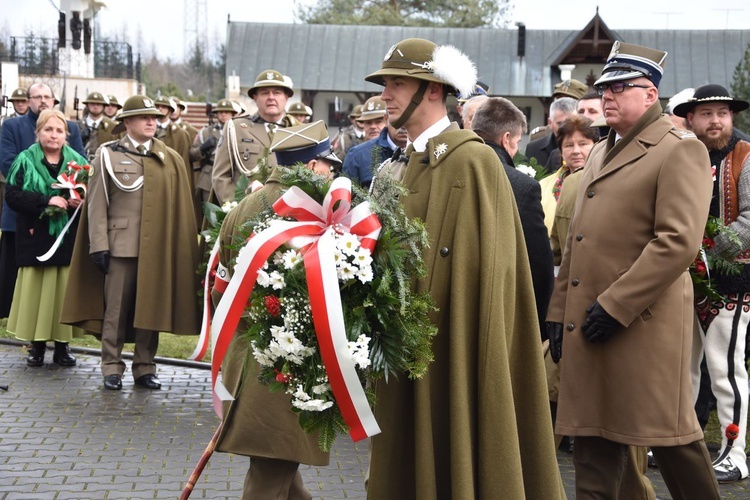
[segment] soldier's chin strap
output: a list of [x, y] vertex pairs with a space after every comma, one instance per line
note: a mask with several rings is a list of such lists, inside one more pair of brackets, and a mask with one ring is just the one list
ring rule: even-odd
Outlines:
[[421, 80], [419, 88], [415, 93], [407, 107], [401, 115], [395, 122], [391, 122], [392, 126], [397, 129], [402, 127], [412, 114], [416, 108], [422, 101], [427, 88], [430, 82], [426, 80]]

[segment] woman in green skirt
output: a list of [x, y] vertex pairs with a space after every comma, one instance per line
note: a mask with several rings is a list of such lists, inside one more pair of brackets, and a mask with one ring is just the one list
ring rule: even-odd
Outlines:
[[77, 209], [82, 201], [67, 188], [53, 187], [59, 174], [71, 171], [69, 161], [81, 166], [87, 165], [87, 161], [66, 144], [68, 128], [64, 115], [58, 110], [44, 110], [38, 117], [36, 130], [37, 142], [17, 156], [9, 171], [5, 195], [8, 205], [17, 212], [16, 255], [19, 268], [7, 329], [19, 339], [31, 342], [27, 364], [33, 366], [43, 366], [47, 340], [54, 340], [53, 362], [62, 366], [75, 366], [76, 360], [69, 352], [68, 342], [73, 338], [83, 336], [83, 330], [58, 323], [65, 291], [78, 221]]

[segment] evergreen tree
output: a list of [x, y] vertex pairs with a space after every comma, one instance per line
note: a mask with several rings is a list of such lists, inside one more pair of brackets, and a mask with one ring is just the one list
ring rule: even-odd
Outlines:
[[[731, 93], [734, 98], [750, 101], [750, 44], [748, 44], [743, 57], [738, 63], [735, 69], [731, 86]], [[735, 114], [734, 121], [734, 126], [745, 132], [750, 132], [750, 111]]]
[[296, 16], [303, 22], [313, 24], [376, 25], [407, 26], [464, 27], [506, 27], [510, 7], [509, 0], [355, 0], [321, 0], [317, 4], [308, 6], [300, 5]]

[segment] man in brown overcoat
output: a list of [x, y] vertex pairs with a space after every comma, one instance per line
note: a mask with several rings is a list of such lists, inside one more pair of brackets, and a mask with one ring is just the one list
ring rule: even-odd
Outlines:
[[[657, 95], [666, 52], [616, 41], [600, 79], [596, 81], [610, 135], [594, 147], [583, 171], [567, 242], [546, 320], [553, 360], [562, 358], [556, 433], [575, 437], [576, 499], [623, 498], [617, 494], [625, 469], [627, 445], [650, 446], [673, 498], [704, 500], [720, 498], [711, 462], [693, 407], [690, 367], [693, 319], [693, 289], [687, 269], [699, 250], [709, 206], [712, 186], [707, 151], [692, 133], [674, 129], [669, 118], [663, 116]], [[645, 498], [642, 489], [628, 493], [628, 499]]]

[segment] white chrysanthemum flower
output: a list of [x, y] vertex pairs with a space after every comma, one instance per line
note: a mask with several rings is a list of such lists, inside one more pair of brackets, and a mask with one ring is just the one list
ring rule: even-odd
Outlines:
[[534, 168], [528, 165], [523, 164], [516, 166], [516, 170], [533, 178], [536, 176], [536, 172]]
[[[284, 262], [284, 253], [280, 251], [276, 251], [272, 256], [272, 260], [273, 264], [279, 266], [283, 264]], [[267, 266], [267, 261], [266, 264]]]
[[337, 248], [345, 255], [350, 256], [354, 256], [360, 247], [360, 244], [357, 236], [350, 233], [346, 233], [339, 236], [337, 240]]
[[357, 272], [357, 268], [348, 263], [344, 262], [341, 266], [339, 266], [337, 270], [338, 278], [342, 281], [347, 281], [351, 279], [355, 278]]
[[356, 275], [357, 279], [359, 279], [361, 283], [365, 284], [371, 282], [374, 276], [372, 268], [369, 266], [362, 268], [358, 271]]
[[280, 337], [284, 335], [286, 330], [284, 326], [271, 325], [269, 329], [271, 334], [274, 339], [278, 341]]
[[285, 357], [287, 353], [276, 340], [272, 340], [269, 344], [267, 351], [270, 358], [276, 360]]
[[333, 406], [333, 402], [317, 399], [312, 400], [308, 401], [300, 401], [296, 399], [292, 399], [292, 405], [302, 410], [311, 411], [323, 411]]
[[369, 352], [369, 342], [370, 338], [363, 334], [361, 334], [356, 341], [347, 343], [347, 347], [350, 355], [355, 364], [361, 368], [366, 368], [370, 365]]
[[256, 283], [262, 287], [266, 287], [270, 286], [270, 278], [269, 274], [265, 271], [261, 269], [260, 269], [257, 276]]
[[300, 340], [294, 336], [293, 332], [283, 329], [285, 330], [281, 331], [276, 339], [280, 347], [287, 353], [293, 354], [298, 352], [303, 346]]
[[276, 290], [282, 290], [285, 286], [285, 281], [283, 276], [277, 271], [272, 271], [269, 276], [269, 282], [272, 287]]
[[210, 243], [212, 240], [212, 238], [210, 234], [205, 234], [204, 237], [204, 239], [206, 243]]
[[296, 390], [293, 394], [295, 398], [301, 401], [308, 401], [312, 399], [304, 390], [302, 384], [298, 385], [297, 386]]
[[221, 210], [226, 213], [230, 212], [230, 211], [238, 205], [238, 201], [227, 201], [221, 206]]
[[302, 257], [300, 253], [292, 249], [291, 249], [283, 253], [283, 265], [285, 269], [292, 269], [296, 265], [302, 261]]
[[354, 256], [354, 263], [361, 267], [364, 266], [368, 266], [372, 263], [372, 259], [370, 250], [361, 246]]
[[311, 388], [312, 392], [317, 395], [325, 394], [331, 390], [330, 384], [326, 383], [316, 385]]

